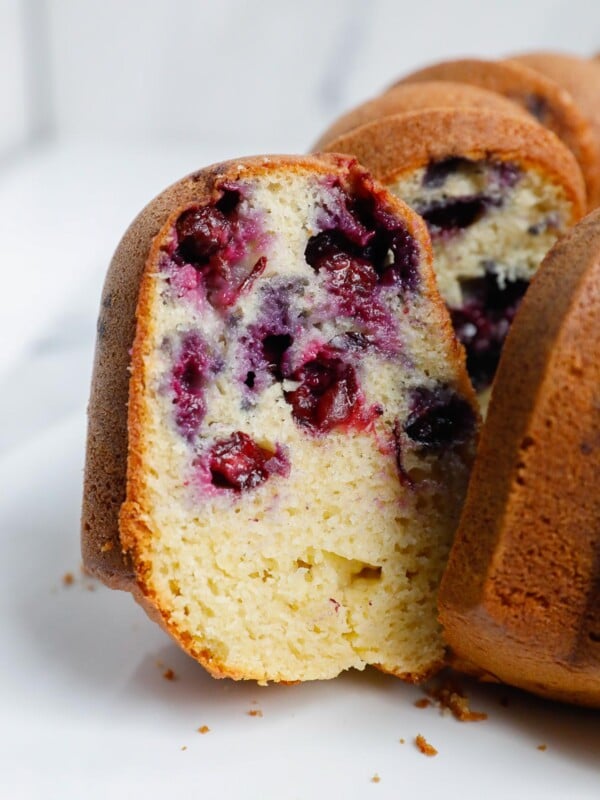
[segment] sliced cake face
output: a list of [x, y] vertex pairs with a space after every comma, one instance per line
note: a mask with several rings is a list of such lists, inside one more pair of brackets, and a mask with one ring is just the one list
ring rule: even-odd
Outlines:
[[422, 216], [426, 222], [432, 239], [435, 266], [440, 291], [449, 308], [457, 335], [466, 348], [468, 370], [476, 390], [482, 392], [491, 385], [505, 337], [530, 280], [550, 247], [568, 227], [572, 218], [572, 205], [563, 187], [536, 169], [511, 161], [450, 157], [404, 173], [389, 184], [389, 188]]
[[388, 188], [423, 217], [431, 236], [438, 287], [451, 313], [454, 328], [467, 353], [467, 368], [483, 409], [486, 405], [502, 346], [521, 299], [535, 271], [551, 246], [584, 211], [583, 181], [574, 158], [554, 136], [533, 122], [492, 111], [434, 109], [378, 119], [332, 141], [326, 149], [356, 155]]
[[132, 554], [140, 593], [182, 645], [218, 676], [288, 681], [333, 677], [344, 669], [373, 663], [402, 676], [420, 678], [443, 662], [443, 647], [437, 622], [436, 593], [465, 490], [476, 427], [473, 399], [431, 271], [428, 241], [421, 222], [349, 162], [337, 159], [273, 160], [233, 168], [214, 182], [212, 200], [176, 209], [156, 240], [142, 281], [132, 371], [127, 501], [121, 512], [121, 541]]

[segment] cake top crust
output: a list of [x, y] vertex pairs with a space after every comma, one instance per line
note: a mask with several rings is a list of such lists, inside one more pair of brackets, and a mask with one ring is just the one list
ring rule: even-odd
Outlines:
[[362, 125], [380, 118], [406, 112], [438, 108], [452, 109], [465, 108], [486, 108], [503, 112], [510, 115], [525, 117], [530, 116], [521, 106], [499, 94], [470, 84], [447, 81], [427, 81], [416, 83], [405, 83], [396, 85], [383, 94], [360, 105], [340, 117], [326, 130], [315, 144], [313, 150], [319, 150], [338, 137]]

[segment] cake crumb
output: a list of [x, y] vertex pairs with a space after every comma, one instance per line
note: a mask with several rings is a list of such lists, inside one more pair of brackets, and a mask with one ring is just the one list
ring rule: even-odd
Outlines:
[[163, 674], [164, 679], [169, 681], [173, 681], [177, 679], [177, 677], [173, 669], [169, 668], [168, 667]]
[[541, 744], [537, 746], [537, 749], [540, 751], [546, 751], [547, 749], [547, 745], [545, 744]]
[[438, 707], [442, 712], [448, 710], [458, 721], [465, 722], [476, 722], [486, 720], [489, 716], [484, 712], [471, 711], [469, 703], [469, 699], [465, 692], [454, 682], [448, 681], [435, 685], [426, 690], [428, 697], [435, 701]]
[[405, 744], [405, 740], [404, 738], [400, 738], [399, 741], [400, 744]]
[[210, 730], [210, 728], [206, 725], [202, 725], [196, 730], [201, 734], [205, 734], [209, 732]]
[[263, 717], [263, 712], [259, 709], [250, 709], [250, 710], [246, 712], [248, 716], [255, 717]]
[[424, 697], [420, 699], [415, 701], [414, 704], [417, 708], [426, 708], [430, 706], [431, 704], [431, 700], [426, 697]]
[[100, 551], [102, 553], [104, 553], [112, 551], [114, 546], [113, 542], [109, 541], [108, 541], [101, 546]]
[[186, 747], [185, 745], [181, 747], [182, 752], [183, 751], [187, 750], [187, 745]]
[[62, 582], [65, 587], [68, 587], [74, 584], [75, 580], [74, 576], [72, 572], [66, 572], [63, 576], [62, 578]]
[[415, 737], [415, 743], [420, 752], [427, 756], [432, 757], [438, 754], [438, 750], [434, 747], [420, 734]]
[[374, 783], [379, 783], [381, 779], [379, 775], [376, 772], [371, 778], [371, 782]]

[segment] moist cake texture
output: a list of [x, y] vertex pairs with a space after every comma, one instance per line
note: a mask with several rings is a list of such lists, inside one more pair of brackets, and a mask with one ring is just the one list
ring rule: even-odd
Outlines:
[[[436, 291], [427, 232], [421, 220], [348, 159], [272, 157], [227, 164], [205, 171], [174, 200], [152, 244], [141, 278], [129, 395], [126, 499], [120, 510], [119, 550], [123, 549], [123, 580], [152, 615], [214, 675], [282, 682], [333, 677], [344, 669], [372, 664], [412, 681], [425, 677], [444, 662], [444, 650], [436, 610], [437, 590], [464, 495], [478, 425], [473, 396], [447, 313]], [[97, 552], [114, 533], [94, 533], [95, 504], [84, 505], [84, 556], [90, 569], [114, 584], [120, 579]], [[96, 386], [89, 411], [92, 431], [101, 410], [102, 387]], [[87, 483], [97, 482], [96, 441], [88, 455]], [[123, 253], [139, 235], [139, 223], [127, 235]]]
[[332, 140], [325, 149], [355, 154], [395, 195], [401, 198], [423, 217], [431, 234], [438, 285], [451, 314], [456, 333], [466, 348], [468, 372], [484, 406], [505, 338], [527, 286], [547, 251], [561, 234], [585, 212], [583, 182], [574, 158], [555, 137], [534, 123], [491, 111], [435, 109], [382, 118]]

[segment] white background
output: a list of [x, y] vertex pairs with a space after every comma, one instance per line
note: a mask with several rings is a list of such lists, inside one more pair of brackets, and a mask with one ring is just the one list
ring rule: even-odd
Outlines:
[[[104, 791], [134, 790], [146, 773], [166, 795], [188, 727], [204, 722], [201, 714], [182, 719], [191, 690], [217, 715], [212, 689], [123, 596], [98, 592], [63, 595], [59, 576], [79, 566], [77, 521], [85, 412], [100, 286], [111, 254], [130, 220], [151, 197], [180, 176], [218, 159], [253, 153], [305, 151], [337, 114], [384, 88], [402, 73], [435, 60], [462, 55], [493, 57], [530, 49], [563, 49], [586, 56], [600, 50], [600, 0], [506, 0], [492, 3], [461, 0], [306, 0], [302, 2], [225, 0], [0, 0], [0, 512], [2, 611], [3, 671], [0, 682], [0, 797], [102, 797]], [[419, 780], [451, 797], [454, 786], [463, 798], [487, 795], [465, 785], [470, 753], [476, 753], [478, 786], [519, 797], [592, 797], [594, 766], [600, 756], [596, 716], [525, 701], [514, 716], [503, 714], [499, 727], [446, 729], [438, 735], [455, 761], [418, 763], [404, 755], [396, 782], [383, 775], [381, 785], [369, 785], [369, 770], [377, 771], [378, 740], [368, 709], [375, 708], [391, 738], [417, 732], [408, 690], [371, 677], [356, 703], [369, 758], [359, 759], [362, 741], [341, 700], [362, 684], [349, 677], [333, 695], [321, 688], [299, 687], [280, 705], [280, 692], [269, 695], [270, 710], [280, 724], [269, 729], [307, 757], [294, 763], [300, 796], [337, 796], [333, 775], [320, 782], [306, 772], [329, 744], [334, 761], [360, 797], [369, 792], [394, 798], [408, 793], [400, 775], [424, 768]], [[220, 684], [217, 695], [234, 714], [226, 720], [238, 754], [253, 731], [243, 713], [253, 691], [234, 687], [228, 696]], [[153, 673], [154, 654], [165, 651], [189, 681], [176, 686], [174, 710], [164, 682]], [[274, 745], [270, 733], [262, 732], [248, 774], [268, 778], [262, 759]], [[220, 766], [223, 786], [236, 783], [236, 766], [223, 761], [217, 738], [208, 752]], [[109, 779], [95, 755], [103, 743], [119, 766]], [[289, 733], [288, 701], [300, 716], [306, 703], [306, 727]], [[309, 710], [322, 704], [332, 715], [324, 727], [328, 741], [320, 739], [321, 719]], [[193, 774], [198, 794], [205, 793], [209, 762]], [[385, 743], [381, 763], [393, 765], [398, 754]], [[85, 781], [84, 765], [94, 769], [95, 791]], [[534, 747], [550, 739], [548, 762]], [[397, 708], [405, 723], [396, 725], [386, 713]], [[300, 747], [304, 734], [315, 741], [304, 754]], [[140, 753], [140, 741], [150, 749], [152, 764]], [[522, 769], [523, 785], [507, 763]], [[248, 789], [248, 796], [285, 796], [265, 793]], [[350, 731], [349, 751], [344, 753], [344, 733]], [[498, 707], [493, 695], [480, 701]], [[132, 763], [122, 756], [130, 747]]]

